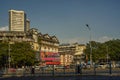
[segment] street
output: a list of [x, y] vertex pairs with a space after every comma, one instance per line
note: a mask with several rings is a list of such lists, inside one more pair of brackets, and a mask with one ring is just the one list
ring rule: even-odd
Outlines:
[[[55, 70], [53, 74], [53, 71], [46, 71], [40, 72], [42, 71], [36, 71], [35, 74], [30, 74], [29, 72], [25, 73], [19, 75], [15, 73], [9, 74], [5, 74], [0, 77], [0, 80], [120, 80], [120, 69], [112, 69], [112, 73], [110, 75], [109, 70], [110, 69], [97, 69], [95, 72], [94, 69], [90, 69], [90, 70], [88, 69], [82, 70], [82, 73], [77, 73], [72, 70], [66, 70], [68, 69], [59, 71]], [[72, 71], [74, 72], [71, 72]]]
[[52, 77], [48, 76], [49, 77], [41, 76], [36, 76], [22, 77], [10, 77], [4, 78], [0, 78], [0, 80], [120, 80], [120, 76], [89, 76], [85, 75], [87, 76], [63, 76], [57, 77], [59, 76], [55, 77], [57, 76], [54, 77], [50, 76]]

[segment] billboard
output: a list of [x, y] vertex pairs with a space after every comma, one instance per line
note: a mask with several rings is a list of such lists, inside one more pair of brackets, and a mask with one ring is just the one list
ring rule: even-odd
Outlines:
[[45, 62], [47, 66], [48, 65], [56, 65], [60, 64], [60, 57], [59, 53], [46, 52], [41, 52], [41, 60]]

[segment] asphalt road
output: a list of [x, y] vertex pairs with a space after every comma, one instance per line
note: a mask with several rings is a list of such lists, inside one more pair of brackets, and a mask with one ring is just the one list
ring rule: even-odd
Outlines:
[[74, 72], [72, 72], [66, 71], [64, 75], [64, 71], [55, 71], [54, 76], [53, 75], [53, 71], [49, 72], [51, 73], [49, 75], [48, 72], [39, 72], [38, 70], [37, 74], [36, 72], [34, 76], [30, 76], [32, 75], [30, 73], [26, 74], [26, 72], [23, 76], [23, 74], [18, 76], [19, 75], [14, 74], [16, 73], [9, 75], [5, 75], [1, 77], [0, 76], [0, 80], [120, 80], [120, 69], [114, 69], [112, 70], [112, 74], [109, 73], [109, 69], [103, 70], [96, 70], [96, 76], [94, 71], [93, 69], [91, 70], [82, 70], [82, 74], [77, 74]]
[[45, 77], [41, 76], [43, 77], [38, 76], [40, 77], [36, 76], [30, 76], [28, 77], [10, 77], [4, 78], [0, 78], [0, 80], [120, 80], [120, 76], [68, 76], [54, 77], [47, 77], [43, 76]]

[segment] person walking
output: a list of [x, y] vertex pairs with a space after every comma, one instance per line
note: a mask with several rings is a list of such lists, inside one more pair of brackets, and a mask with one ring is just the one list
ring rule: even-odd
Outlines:
[[31, 68], [31, 76], [34, 76], [35, 73], [35, 69], [33, 65]]

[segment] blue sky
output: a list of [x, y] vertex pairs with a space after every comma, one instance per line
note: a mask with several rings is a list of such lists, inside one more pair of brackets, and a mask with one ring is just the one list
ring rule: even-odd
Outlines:
[[87, 28], [85, 24], [89, 24], [89, 26], [91, 29], [91, 39], [95, 41], [103, 42], [112, 39], [120, 39], [120, 0], [1, 0], [0, 3], [0, 30], [3, 30], [7, 28], [8, 26], [8, 21], [9, 17], [8, 16], [8, 12], [10, 9], [21, 10], [25, 11], [26, 15], [27, 13], [27, 18], [31, 21], [30, 26], [31, 24], [31, 28], [37, 28], [39, 32], [43, 33], [43, 34], [47, 33], [52, 36], [52, 35], [56, 35], [60, 41], [60, 43], [72, 43], [77, 42], [82, 44], [85, 43], [89, 42], [90, 38], [90, 32], [88, 28]]

